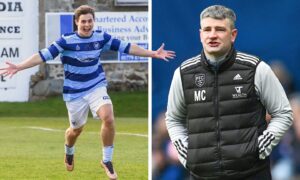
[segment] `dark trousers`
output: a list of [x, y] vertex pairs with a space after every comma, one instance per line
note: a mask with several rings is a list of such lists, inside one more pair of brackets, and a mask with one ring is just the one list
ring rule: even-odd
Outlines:
[[[266, 168], [260, 171], [253, 175], [247, 176], [249, 177], [245, 177], [238, 179], [234, 179], [237, 180], [272, 180], [271, 172], [269, 167]], [[191, 174], [190, 176], [190, 180], [207, 180], [205, 179], [198, 179], [194, 177]], [[220, 178], [218, 179], [222, 180], [225, 178]]]

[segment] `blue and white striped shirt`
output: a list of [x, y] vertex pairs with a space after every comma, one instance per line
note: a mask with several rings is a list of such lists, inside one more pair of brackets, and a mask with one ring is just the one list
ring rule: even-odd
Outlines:
[[100, 62], [100, 55], [103, 49], [108, 49], [125, 53], [129, 53], [130, 43], [118, 40], [114, 38], [110, 35], [104, 32], [100, 31], [94, 31], [90, 37], [80, 37], [76, 32], [65, 34], [59, 39], [51, 44], [50, 47], [40, 50], [39, 53], [44, 62], [45, 61], [52, 60], [60, 54], [61, 54], [61, 60], [64, 66], [65, 80], [64, 78], [63, 97], [64, 101], [70, 101], [76, 98], [82, 97], [90, 92], [95, 88], [100, 87], [107, 86], [107, 82], [105, 76], [102, 66]]

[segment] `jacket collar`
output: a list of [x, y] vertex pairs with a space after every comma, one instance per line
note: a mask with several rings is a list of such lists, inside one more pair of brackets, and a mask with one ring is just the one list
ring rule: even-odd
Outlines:
[[201, 62], [202, 66], [208, 70], [213, 71], [221, 72], [227, 69], [232, 66], [235, 61], [236, 53], [236, 51], [234, 47], [232, 47], [222, 64], [218, 65], [218, 67], [211, 65], [208, 61], [203, 50], [202, 49], [201, 56]]

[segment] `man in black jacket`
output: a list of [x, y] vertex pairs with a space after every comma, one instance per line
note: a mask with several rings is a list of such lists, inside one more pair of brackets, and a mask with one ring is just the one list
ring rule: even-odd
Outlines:
[[[178, 152], [181, 163], [190, 171], [191, 179], [271, 179], [269, 156], [273, 147], [277, 145], [283, 135], [292, 124], [292, 111], [282, 86], [268, 65], [255, 56], [237, 51], [233, 45], [237, 35], [237, 30], [235, 26], [236, 15], [231, 9], [218, 5], [207, 7], [200, 15], [201, 23], [200, 35], [203, 51], [199, 55], [185, 61], [181, 65], [175, 72], [170, 89], [166, 117], [166, 123], [170, 137]], [[266, 111], [272, 116], [270, 122], [265, 121]]]

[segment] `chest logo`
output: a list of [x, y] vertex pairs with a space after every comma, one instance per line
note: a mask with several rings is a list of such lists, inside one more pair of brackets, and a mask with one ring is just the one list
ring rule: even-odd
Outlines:
[[241, 74], [236, 74], [233, 79], [234, 80], [242, 80], [243, 78], [239, 75]]
[[246, 98], [247, 96], [247, 94], [242, 92], [242, 90], [243, 86], [235, 86], [236, 93], [232, 94], [232, 98], [236, 99], [241, 98]]
[[94, 42], [93, 45], [95, 50], [96, 48], [96, 50], [99, 49], [100, 49], [100, 44], [98, 42]]
[[241, 88], [242, 90], [243, 86], [236, 86], [235, 89], [238, 94], [242, 93], [241, 92]]
[[195, 77], [195, 82], [196, 86], [201, 87], [205, 84], [205, 74], [196, 74]]

